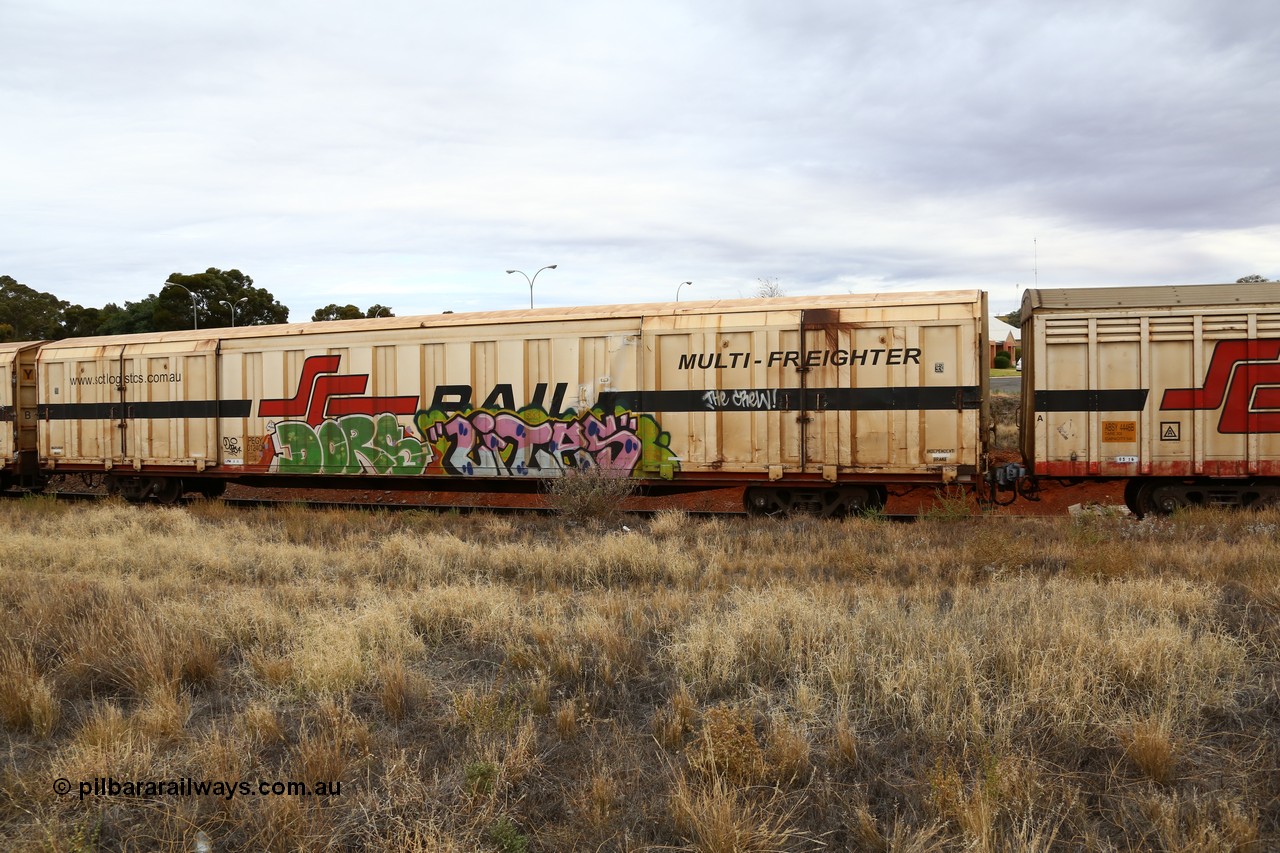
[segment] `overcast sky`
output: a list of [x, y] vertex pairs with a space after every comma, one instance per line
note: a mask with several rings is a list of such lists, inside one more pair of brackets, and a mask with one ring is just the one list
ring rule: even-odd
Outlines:
[[1280, 6], [1273, 0], [1032, 1], [1028, 0], [797, 0], [647, 0], [643, 3], [380, 0], [368, 4], [261, 0], [194, 4], [137, 0], [0, 0], [0, 273], [83, 305], [141, 299], [173, 273], [238, 267], [289, 306], [296, 321], [328, 302], [390, 305], [400, 314], [526, 307], [529, 287], [505, 269], [560, 265], [537, 278], [537, 305], [671, 300], [684, 280], [683, 299], [750, 296], [761, 279], [775, 280], [790, 295], [981, 287], [991, 292], [993, 307], [1012, 307], [1026, 287], [1218, 282], [1254, 273], [1280, 279]]

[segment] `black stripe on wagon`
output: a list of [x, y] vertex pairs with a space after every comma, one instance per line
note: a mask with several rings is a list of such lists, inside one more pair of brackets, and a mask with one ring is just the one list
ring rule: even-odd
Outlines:
[[673, 391], [625, 391], [600, 393], [596, 406], [607, 411], [619, 406], [630, 411], [663, 412], [736, 411], [867, 411], [975, 409], [981, 406], [979, 386], [940, 386], [942, 387], [857, 388], [716, 389]]
[[115, 402], [56, 404], [40, 404], [39, 419], [58, 420], [162, 419], [241, 418], [250, 416], [252, 400], [195, 400], [191, 401], [142, 401], [122, 403]]
[[1036, 410], [1042, 412], [1088, 412], [1111, 411], [1144, 411], [1149, 394], [1149, 389], [1114, 389], [1112, 390], [1081, 390], [1059, 391], [1044, 390], [1036, 391], [1034, 397]]

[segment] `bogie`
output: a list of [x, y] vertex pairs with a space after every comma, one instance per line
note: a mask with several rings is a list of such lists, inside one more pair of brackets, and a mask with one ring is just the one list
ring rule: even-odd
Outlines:
[[837, 487], [815, 488], [798, 488], [763, 486], [750, 487], [744, 491], [744, 505], [748, 513], [758, 515], [814, 514], [823, 517], [841, 517], [875, 511], [883, 506], [887, 493], [883, 487], [874, 485], [847, 485]]
[[140, 503], [152, 498], [163, 504], [174, 504], [184, 493], [183, 479], [174, 477], [118, 476], [108, 476], [105, 483], [108, 494], [122, 497], [129, 502]]
[[1226, 508], [1248, 508], [1262, 509], [1280, 505], [1280, 481], [1262, 480], [1238, 481], [1203, 479], [1197, 480], [1145, 478], [1134, 478], [1125, 484], [1125, 503], [1138, 518], [1148, 515], [1170, 515], [1182, 509], [1195, 506]]

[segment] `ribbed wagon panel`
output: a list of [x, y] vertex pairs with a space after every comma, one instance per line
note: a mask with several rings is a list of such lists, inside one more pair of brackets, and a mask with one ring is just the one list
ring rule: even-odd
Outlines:
[[1225, 285], [1027, 291], [1023, 305], [1024, 352], [1023, 451], [1037, 475], [1070, 477], [1247, 477], [1280, 475], [1280, 380], [1280, 310], [1274, 285]]

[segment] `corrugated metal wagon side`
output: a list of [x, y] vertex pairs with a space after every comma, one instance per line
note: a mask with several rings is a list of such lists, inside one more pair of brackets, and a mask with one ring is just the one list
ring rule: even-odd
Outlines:
[[698, 304], [645, 318], [646, 410], [655, 413], [677, 451], [683, 476], [695, 475], [706, 480], [749, 485], [745, 500], [750, 511], [772, 513], [802, 507], [835, 514], [882, 503], [888, 486], [976, 482], [985, 464], [986, 376], [981, 356], [985, 346], [985, 295], [975, 291], [756, 301], [709, 309]]
[[38, 351], [39, 444], [46, 471], [108, 474], [108, 485], [135, 499], [154, 495], [170, 501], [186, 490], [208, 490], [206, 474], [219, 462], [217, 362], [218, 338], [206, 332], [74, 339], [47, 343]]
[[237, 463], [248, 478], [334, 478], [337, 484], [356, 478], [376, 478], [390, 487], [442, 490], [494, 489], [535, 490], [540, 479], [559, 475], [568, 467], [604, 467], [643, 477], [642, 457], [658, 437], [632, 413], [620, 413], [613, 402], [614, 388], [637, 388], [641, 318], [630, 311], [598, 309], [405, 318], [308, 325], [290, 333], [228, 340], [223, 345], [223, 393], [250, 399], [255, 407], [249, 417], [223, 421], [224, 437], [245, 450]]
[[41, 446], [48, 471], [101, 471], [113, 488], [133, 498], [171, 498], [190, 490], [213, 494], [227, 479], [253, 485], [353, 486], [432, 490], [536, 490], [543, 479], [591, 467], [638, 479], [653, 493], [747, 485], [749, 509], [771, 512], [803, 507], [834, 513], [877, 504], [888, 486], [978, 482], [985, 462], [985, 294], [962, 292], [631, 305], [460, 314], [209, 330], [55, 342], [40, 350]]
[[1023, 303], [1024, 376], [1022, 452], [1036, 476], [1127, 479], [1126, 500], [1135, 513], [1166, 512], [1191, 504], [1244, 505], [1274, 502], [1280, 495], [1280, 394], [1280, 306], [1274, 286], [1237, 284], [1062, 290], [1028, 290]]

